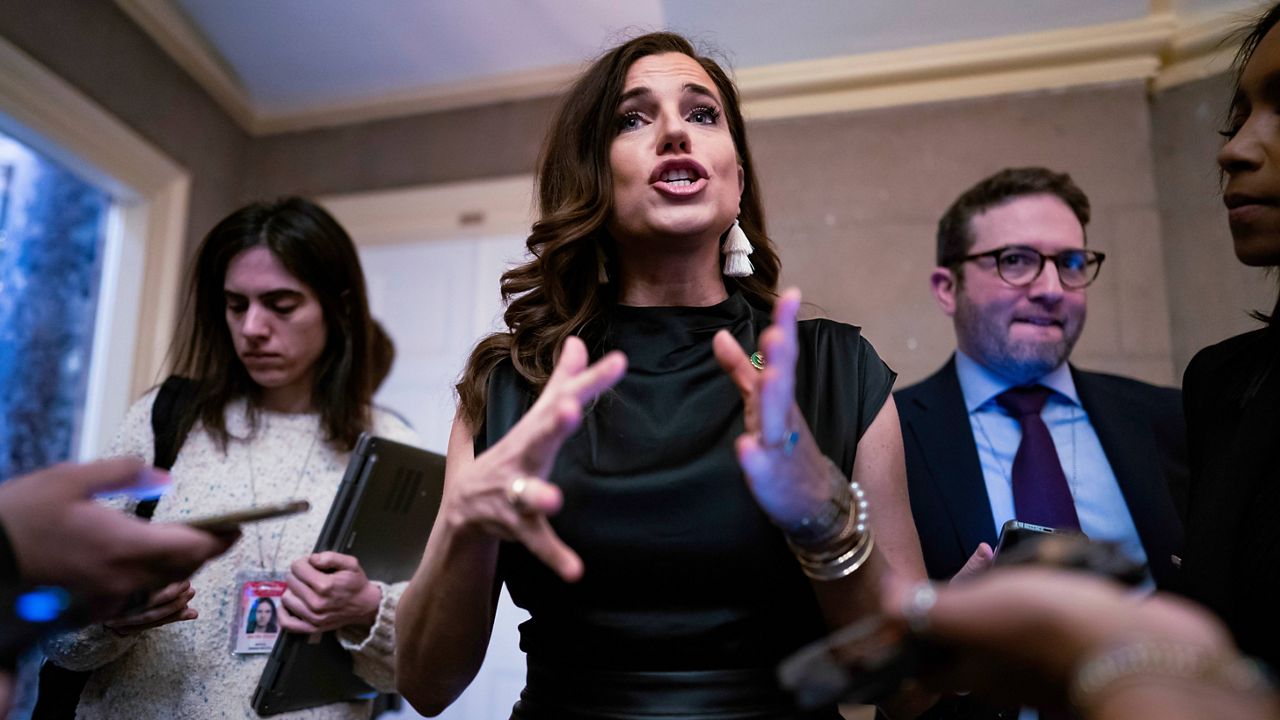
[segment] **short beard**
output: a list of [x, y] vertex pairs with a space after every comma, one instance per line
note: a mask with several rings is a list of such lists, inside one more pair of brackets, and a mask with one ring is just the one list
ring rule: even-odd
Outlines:
[[1064, 328], [1063, 339], [1056, 342], [1031, 342], [1010, 340], [1008, 327], [977, 311], [962, 294], [957, 295], [955, 318], [957, 335], [971, 340], [970, 352], [972, 359], [1016, 386], [1030, 383], [1046, 375], [1067, 360], [1080, 333], [1071, 334]]

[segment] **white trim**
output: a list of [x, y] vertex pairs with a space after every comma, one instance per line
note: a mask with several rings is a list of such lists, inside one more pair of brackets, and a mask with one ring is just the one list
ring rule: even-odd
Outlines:
[[344, 226], [357, 245], [364, 246], [410, 241], [451, 240], [461, 237], [479, 237], [529, 233], [534, 216], [534, 178], [531, 174], [482, 180], [362, 193], [352, 193], [319, 198], [319, 202]]
[[252, 102], [236, 74], [208, 44], [203, 35], [190, 22], [183, 13], [167, 0], [115, 0], [117, 6], [123, 11], [142, 29], [181, 67], [195, 79], [242, 128], [252, 132], [258, 124], [258, 118]]
[[[120, 210], [110, 223], [117, 247], [107, 251], [109, 262], [118, 264], [118, 276], [103, 283], [98, 306], [109, 308], [111, 323], [96, 327], [89, 391], [90, 399], [81, 438], [81, 456], [95, 455], [105, 450], [130, 401], [158, 379], [171, 336], [181, 272], [190, 177], [186, 171], [88, 98], [4, 39], [0, 37], [0, 129], [56, 159], [111, 192]], [[113, 283], [118, 293], [110, 295]]]
[[271, 134], [443, 111], [455, 109], [554, 96], [565, 90], [584, 68], [580, 65], [562, 65], [396, 92], [377, 97], [294, 110], [260, 113], [255, 119], [252, 130], [255, 134]]
[[737, 82], [743, 97], [743, 112], [749, 119], [766, 119], [993, 95], [1032, 90], [1149, 78], [1159, 70], [1158, 53], [1172, 33], [1172, 16], [1152, 16], [1139, 20], [939, 45], [746, 69], [738, 73]]
[[[1131, 80], [1148, 80], [1156, 90], [1226, 71], [1232, 49], [1221, 47], [1221, 41], [1266, 0], [1235, 0], [1218, 10], [1179, 16], [1171, 0], [1153, 0], [1145, 18], [1089, 26], [742, 69], [737, 75], [746, 113], [754, 119], [776, 118]], [[116, 0], [117, 4], [223, 105], [249, 134], [259, 135], [333, 126], [480, 105], [553, 96], [573, 80], [580, 66], [559, 66], [400, 91], [380, 96], [304, 108], [274, 109], [255, 106], [241, 84], [171, 0]]]

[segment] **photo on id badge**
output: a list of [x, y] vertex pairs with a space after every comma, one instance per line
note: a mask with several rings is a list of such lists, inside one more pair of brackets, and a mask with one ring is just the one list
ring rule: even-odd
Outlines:
[[256, 579], [239, 582], [239, 607], [235, 622], [233, 652], [239, 654], [270, 653], [280, 632], [280, 603], [287, 584], [281, 580]]

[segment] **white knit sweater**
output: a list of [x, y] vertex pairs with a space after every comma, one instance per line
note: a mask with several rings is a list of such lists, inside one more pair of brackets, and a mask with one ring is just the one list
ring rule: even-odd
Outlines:
[[[122, 638], [99, 625], [46, 640], [44, 649], [53, 662], [72, 670], [95, 670], [81, 697], [77, 718], [257, 718], [250, 704], [268, 656], [231, 654], [232, 623], [237, 611], [236, 573], [264, 566], [284, 574], [293, 560], [311, 553], [343, 475], [349, 454], [337, 452], [323, 440], [318, 415], [260, 412], [257, 433], [250, 433], [243, 401], [227, 407], [227, 426], [233, 438], [224, 455], [211, 436], [198, 426], [188, 435], [171, 470], [172, 486], [157, 504], [155, 522], [176, 521], [299, 497], [310, 500], [311, 510], [306, 514], [244, 526], [244, 536], [226, 554], [209, 562], [191, 578], [198, 619], [171, 624]], [[339, 632], [342, 643], [353, 654], [356, 673], [376, 688], [390, 691], [394, 686], [394, 621], [396, 605], [406, 582], [385, 587], [377, 620], [369, 633]], [[110, 453], [152, 460], [154, 444], [150, 418], [154, 390], [132, 406]], [[369, 701], [335, 704], [277, 717], [325, 719], [368, 718]], [[416, 434], [388, 412], [374, 409], [373, 433], [414, 446], [420, 444]]]

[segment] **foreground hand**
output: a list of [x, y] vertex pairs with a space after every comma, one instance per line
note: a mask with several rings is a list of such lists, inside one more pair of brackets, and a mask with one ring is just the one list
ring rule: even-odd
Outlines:
[[129, 598], [140, 591], [147, 591], [190, 576], [205, 561], [225, 551], [240, 534], [215, 534], [176, 524], [145, 522], [93, 501], [93, 496], [126, 490], [140, 484], [157, 485], [167, 482], [167, 474], [146, 468], [135, 459], [120, 458], [81, 465], [62, 464], [0, 484], [0, 522], [11, 540], [23, 582], [61, 586], [87, 600], [94, 619], [113, 617], [123, 610]]
[[814, 514], [831, 496], [829, 468], [795, 402], [795, 370], [798, 354], [796, 319], [801, 299], [800, 292], [792, 288], [783, 292], [774, 306], [773, 324], [760, 335], [759, 345], [766, 362], [764, 370], [757, 370], [751, 363], [747, 354], [729, 332], [721, 331], [714, 337], [713, 346], [717, 360], [741, 392], [744, 401], [745, 431], [736, 444], [738, 458], [752, 492], [762, 509], [780, 526], [789, 527]]
[[380, 588], [369, 580], [355, 557], [334, 552], [321, 552], [293, 561], [287, 577], [287, 588], [281, 600], [282, 611], [280, 621], [283, 628], [288, 631], [310, 633], [329, 631], [351, 625], [370, 626], [375, 622], [382, 597]]
[[950, 582], [964, 582], [969, 579], [981, 576], [984, 572], [992, 567], [994, 560], [994, 552], [988, 543], [982, 542], [960, 570], [952, 577]]
[[129, 635], [145, 630], [176, 622], [192, 620], [198, 618], [198, 611], [189, 605], [195, 593], [187, 580], [170, 584], [150, 595], [145, 606], [139, 611], [104, 622], [105, 626], [120, 635]]
[[447, 485], [441, 512], [449, 523], [463, 532], [480, 532], [500, 539], [518, 541], [568, 583], [575, 581], [583, 574], [582, 559], [553, 532], [547, 518], [560, 510], [563, 499], [559, 488], [547, 481], [560, 446], [580, 426], [586, 405], [621, 379], [626, 369], [626, 357], [620, 352], [611, 352], [589, 367], [586, 347], [577, 337], [568, 337], [547, 385], [531, 408], [500, 441], [479, 456], [458, 475], [457, 482]]
[[[1116, 645], [1149, 639], [1226, 651], [1232, 647], [1224, 628], [1205, 611], [1186, 601], [1158, 593], [1145, 598], [1136, 597], [1115, 583], [1073, 571], [1015, 567], [997, 569], [959, 583], [937, 587], [937, 602], [927, 614], [921, 636], [947, 655], [947, 664], [930, 668], [924, 679], [938, 690], [967, 689], [995, 701], [1042, 705], [1061, 704], [1073, 673], [1082, 661]], [[889, 587], [884, 605], [891, 617], [903, 618], [904, 602], [913, 585], [902, 583]]]

